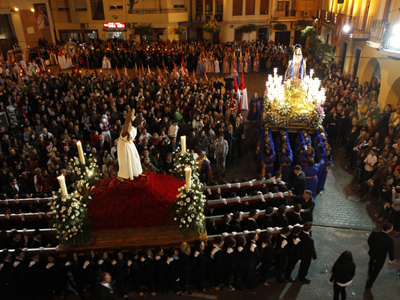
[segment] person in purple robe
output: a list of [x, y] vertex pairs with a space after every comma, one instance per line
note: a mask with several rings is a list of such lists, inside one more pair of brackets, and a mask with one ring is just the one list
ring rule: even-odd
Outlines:
[[307, 166], [303, 167], [303, 172], [305, 173], [306, 177], [306, 189], [312, 191], [312, 195], [315, 200], [316, 195], [316, 191], [318, 183], [318, 173], [321, 167], [325, 162], [322, 159], [319, 163], [315, 163], [314, 159], [313, 158], [309, 158], [307, 162]]
[[262, 176], [265, 177], [265, 174], [270, 173], [272, 177], [274, 174], [274, 163], [276, 159], [275, 154], [273, 150], [271, 150], [270, 146], [266, 145], [264, 148], [264, 152], [262, 155], [262, 160], [261, 164], [262, 168]]
[[325, 155], [323, 158], [324, 163], [321, 167], [318, 173], [318, 177], [317, 192], [318, 192], [324, 189], [324, 187], [327, 177], [328, 173], [328, 169], [329, 167], [332, 163], [332, 158], [331, 149], [327, 149]]
[[281, 151], [278, 156], [282, 175], [282, 179], [285, 183], [286, 182], [290, 183], [293, 171], [292, 166], [293, 160], [293, 156], [286, 146], [281, 147]]

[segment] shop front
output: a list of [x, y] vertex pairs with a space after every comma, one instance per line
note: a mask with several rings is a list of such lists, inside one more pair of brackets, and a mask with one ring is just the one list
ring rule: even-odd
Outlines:
[[92, 39], [97, 39], [98, 37], [98, 31], [96, 30], [59, 30], [59, 34], [60, 40], [63, 44], [64, 43], [71, 41], [79, 43], [90, 43]]
[[126, 23], [116, 22], [106, 22], [108, 23], [103, 23], [103, 30], [105, 33], [106, 40], [107, 39], [115, 38], [122, 39], [126, 39], [126, 31], [127, 33]]

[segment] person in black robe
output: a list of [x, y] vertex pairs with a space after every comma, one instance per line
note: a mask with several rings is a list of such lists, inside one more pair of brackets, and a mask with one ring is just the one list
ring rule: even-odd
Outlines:
[[209, 255], [210, 259], [210, 264], [213, 280], [213, 288], [218, 291], [221, 289], [220, 286], [224, 279], [225, 269], [225, 261], [226, 257], [223, 251], [224, 240], [223, 240], [221, 236], [217, 236], [214, 240], [214, 242], [211, 250]]
[[166, 277], [169, 281], [170, 286], [176, 295], [180, 295], [182, 294], [182, 290], [179, 283], [180, 279], [180, 263], [178, 250], [174, 247], [172, 247], [168, 249], [167, 258], [166, 262], [168, 266], [167, 268]]
[[180, 277], [182, 290], [182, 294], [186, 295], [191, 294], [191, 292], [189, 288], [189, 283], [191, 278], [192, 272], [192, 270], [195, 264], [195, 260], [193, 256], [191, 256], [191, 249], [189, 245], [185, 242], [183, 242], [180, 247], [181, 251], [180, 260]]
[[126, 261], [125, 261], [123, 253], [119, 250], [114, 250], [113, 256], [113, 260], [111, 261], [113, 278], [114, 278], [115, 282], [115, 290], [117, 294], [121, 297], [125, 299], [127, 298], [127, 296], [124, 290], [124, 283], [127, 277], [128, 273], [128, 266]]
[[262, 248], [262, 253], [260, 258], [260, 262], [262, 263], [260, 275], [261, 275], [261, 281], [263, 285], [267, 287], [271, 285], [267, 282], [267, 276], [270, 269], [273, 263], [274, 257], [274, 244], [272, 241], [272, 236], [271, 232], [267, 231], [261, 234], [258, 243], [261, 250]]
[[206, 291], [205, 284], [206, 274], [208, 265], [208, 261], [207, 256], [204, 250], [205, 250], [205, 245], [204, 241], [200, 240], [197, 240], [194, 249], [194, 253], [193, 255], [195, 259], [194, 274], [197, 287], [200, 291], [204, 292]]
[[294, 268], [297, 263], [301, 258], [301, 241], [299, 236], [301, 232], [301, 227], [299, 226], [295, 226], [290, 234], [287, 239], [288, 241], [288, 260], [287, 264], [286, 269], [285, 281], [290, 282], [294, 282], [294, 280], [291, 276], [291, 274]]
[[250, 233], [248, 237], [249, 242], [247, 245], [247, 250], [246, 255], [247, 253], [246, 262], [246, 290], [250, 293], [255, 295], [254, 284], [255, 272], [261, 255], [261, 251], [258, 247], [256, 243], [258, 239], [258, 235], [254, 233]]

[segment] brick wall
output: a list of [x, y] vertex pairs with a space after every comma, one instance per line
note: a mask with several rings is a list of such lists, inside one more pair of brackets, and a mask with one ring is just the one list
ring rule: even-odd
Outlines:
[[[33, 13], [29, 10], [20, 10], [19, 13], [20, 13], [21, 21], [25, 36], [27, 45], [31, 47], [37, 47], [38, 45], [39, 38], [45, 38], [50, 44], [52, 40], [50, 28], [40, 29], [38, 29], [35, 13]], [[28, 34], [27, 28], [29, 27], [33, 27], [34, 29], [34, 33], [30, 34]]]

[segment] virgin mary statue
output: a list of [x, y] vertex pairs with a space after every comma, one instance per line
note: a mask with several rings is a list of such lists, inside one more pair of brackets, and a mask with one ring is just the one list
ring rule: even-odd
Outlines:
[[289, 62], [288, 69], [286, 70], [285, 77], [285, 81], [289, 79], [293, 79], [294, 81], [299, 80], [297, 79], [303, 80], [306, 72], [306, 59], [303, 58], [302, 54], [301, 45], [295, 45], [294, 48], [294, 53], [292, 58]]
[[137, 127], [143, 123], [145, 119], [140, 115], [135, 117], [135, 110], [131, 109], [126, 117], [124, 124], [122, 128], [120, 136], [117, 143], [117, 154], [118, 158], [119, 170], [117, 179], [123, 182], [126, 178], [132, 180], [136, 177], [139, 176], [142, 172], [140, 157], [133, 141], [135, 139], [137, 132]]

